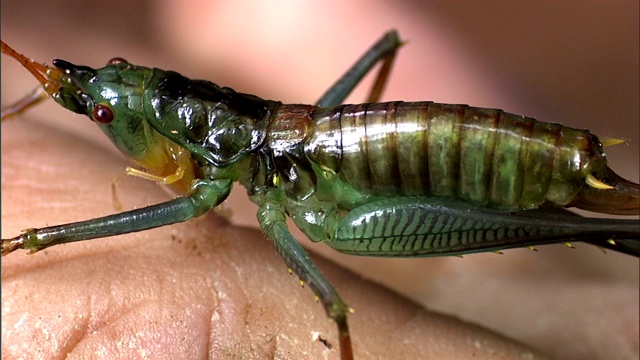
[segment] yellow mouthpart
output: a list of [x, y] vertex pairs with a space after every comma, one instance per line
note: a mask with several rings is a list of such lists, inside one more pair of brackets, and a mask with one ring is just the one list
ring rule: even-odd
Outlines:
[[160, 183], [177, 187], [180, 191], [185, 192], [189, 190], [191, 183], [196, 179], [197, 165], [192, 161], [191, 154], [187, 149], [164, 137], [155, 132], [155, 145], [150, 149], [146, 151], [143, 157], [134, 159], [145, 170], [141, 170], [131, 167], [125, 169], [126, 174]]

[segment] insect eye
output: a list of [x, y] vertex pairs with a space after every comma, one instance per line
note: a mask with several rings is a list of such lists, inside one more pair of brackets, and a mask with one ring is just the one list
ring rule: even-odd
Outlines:
[[110, 107], [104, 104], [97, 104], [93, 110], [92, 117], [95, 122], [102, 124], [110, 124], [114, 118], [114, 114]]
[[107, 62], [107, 65], [114, 65], [124, 63], [124, 64], [128, 64], [128, 61], [120, 57], [115, 57], [111, 59]]

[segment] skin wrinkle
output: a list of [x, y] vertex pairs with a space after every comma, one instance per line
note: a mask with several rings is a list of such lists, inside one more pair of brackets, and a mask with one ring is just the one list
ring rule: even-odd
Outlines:
[[73, 328], [73, 332], [68, 336], [64, 338], [63, 346], [57, 347], [62, 350], [60, 354], [59, 359], [67, 359], [74, 351], [87, 337], [89, 325], [89, 321], [88, 317], [82, 317], [83, 321], [80, 323], [81, 327], [75, 326]]
[[[87, 348], [93, 348], [92, 344], [94, 336], [107, 337], [112, 337], [107, 335], [111, 332], [116, 331], [116, 337], [114, 338], [119, 340], [126, 339], [129, 343], [133, 341], [137, 343], [139, 338], [139, 332], [131, 332], [125, 327], [123, 332], [118, 331], [121, 327], [114, 328], [113, 326], [123, 323], [129, 323], [132, 319], [134, 324], [137, 323], [138, 314], [140, 313], [145, 314], [147, 309], [153, 309], [157, 307], [158, 300], [149, 300], [145, 299], [135, 303], [131, 306], [127, 307], [124, 311], [118, 310], [118, 316], [113, 317], [103, 322], [104, 326], [99, 330], [89, 336], [85, 337], [85, 343], [90, 346]], [[150, 319], [144, 323], [151, 324], [156, 324], [158, 320], [152, 320]], [[177, 320], [173, 325], [184, 324], [184, 320]], [[141, 330], [143, 334], [149, 329], [143, 329]], [[168, 317], [175, 318], [170, 312]], [[170, 336], [174, 336], [174, 333], [170, 331]], [[173, 330], [169, 328], [165, 330]]]
[[[121, 320], [125, 322], [127, 318], [135, 318], [138, 309], [144, 308], [145, 301], [139, 301], [132, 306], [125, 308], [120, 307], [116, 313], [116, 315], [102, 322], [102, 325], [93, 332], [84, 337], [80, 343], [85, 347], [89, 346], [93, 343], [93, 339], [98, 336], [103, 337], [111, 331], [113, 331], [113, 324], [118, 324]], [[118, 338], [122, 338], [119, 335]]]
[[[223, 302], [230, 297], [237, 297], [239, 293], [243, 295], [241, 301], [235, 300], [235, 305], [230, 305], [232, 308], [241, 302], [243, 317], [243, 324], [246, 331], [250, 330], [247, 318], [249, 310], [248, 309], [251, 305], [250, 297], [244, 287], [236, 288], [241, 290], [231, 295], [224, 290], [225, 288], [234, 289], [234, 284], [241, 283], [246, 283], [243, 268], [243, 266], [238, 264], [236, 255], [223, 250], [219, 251], [207, 252], [206, 256], [203, 254], [210, 270], [207, 280], [212, 290], [212, 294], [216, 300], [212, 310], [209, 325], [209, 329], [208, 344], [219, 342], [212, 340], [212, 336], [220, 336], [219, 332], [214, 332], [214, 321], [229, 321], [229, 317], [224, 314], [227, 311], [219, 311], [224, 307]], [[229, 351], [235, 352], [237, 348], [241, 349], [248, 347], [240, 342], [234, 342], [230, 345], [227, 338], [221, 342], [227, 346], [232, 346]], [[233, 276], [230, 271], [221, 276], [223, 268], [214, 266], [211, 262], [209, 258], [218, 259], [215, 263], [224, 264], [224, 269], [233, 269]], [[210, 347], [208, 353], [209, 358], [217, 358], [225, 352], [218, 346], [214, 355], [210, 352], [215, 348]], [[229, 226], [225, 226], [220, 229], [220, 238], [226, 239]], [[228, 241], [217, 241], [210, 245], [217, 247], [221, 247]], [[224, 224], [229, 225], [230, 223], [225, 219]], [[213, 316], [219, 313], [218, 320]], [[239, 311], [231, 309], [232, 314]], [[251, 334], [249, 333], [248, 339], [251, 340]], [[229, 240], [233, 241], [233, 234]], [[255, 349], [251, 345], [249, 349]], [[234, 323], [238, 320], [232, 320]]]
[[[103, 325], [105, 325], [129, 318], [135, 318], [136, 310], [146, 308], [146, 305], [157, 303], [159, 299], [164, 299], [163, 293], [167, 293], [164, 289], [163, 282], [160, 277], [156, 276], [153, 278], [157, 284], [148, 286], [151, 288], [158, 286], [160, 295], [158, 298], [149, 299], [145, 297], [152, 294], [143, 295], [142, 299], [136, 302], [122, 311], [122, 305], [117, 306], [118, 311], [113, 314], [114, 316], [108, 316], [101, 321], [94, 315], [96, 315], [94, 302], [95, 296], [91, 296], [90, 300], [88, 303], [88, 311], [89, 317], [83, 317], [84, 328], [84, 332], [87, 336], [81, 338], [85, 339], [79, 341], [74, 348], [79, 344], [85, 342], [89, 339], [91, 335], [98, 333], [105, 330]], [[92, 327], [92, 334], [89, 334], [89, 326], [92, 322], [100, 326], [94, 329]], [[113, 289], [114, 285], [113, 283], [104, 285], [105, 286]], [[110, 300], [113, 299], [113, 291], [111, 291], [111, 296], [106, 298]], [[107, 303], [103, 308], [110, 308], [111, 306]], [[98, 257], [101, 253], [96, 253], [95, 256]], [[91, 321], [93, 317], [96, 321]], [[141, 243], [135, 247], [142, 245]], [[122, 256], [122, 253], [117, 256]]]
[[[217, 271], [213, 271], [210, 261], [206, 261], [208, 256], [203, 253], [199, 253], [195, 256], [202, 258], [209, 265], [208, 267], [211, 271], [205, 277], [205, 283], [209, 294], [211, 295], [212, 301], [209, 302], [210, 308], [208, 319], [211, 319], [206, 324], [206, 334], [207, 334], [204, 347], [207, 358], [211, 358], [210, 350], [212, 347], [212, 340], [213, 332], [212, 323], [214, 320], [214, 315], [220, 305], [219, 297], [218, 295], [220, 291], [216, 285], [216, 282], [212, 280], [214, 276], [218, 275]], [[185, 255], [185, 260], [186, 260], [195, 254], [190, 253]], [[228, 222], [221, 226], [226, 228]], [[194, 238], [192, 238], [193, 242], [198, 241]]]
[[205, 350], [204, 353], [206, 353], [207, 359], [211, 359], [211, 354], [210, 349], [212, 348], [212, 344], [211, 339], [213, 332], [212, 326], [213, 317], [219, 304], [218, 298], [214, 296], [215, 300], [208, 317], [211, 320], [207, 322], [207, 326], [206, 331], [208, 335], [206, 338], [204, 346], [205, 346]]
[[[87, 304], [89, 317], [83, 316], [77, 316], [83, 320], [73, 328], [75, 331], [65, 338], [64, 344], [61, 348], [63, 349], [65, 354], [71, 353], [76, 346], [81, 342], [84, 337], [83, 334], [89, 335], [89, 325], [91, 322], [91, 318], [95, 315], [93, 310], [92, 301], [83, 301]], [[62, 265], [59, 263], [54, 263], [52, 264], [48, 264], [44, 266], [41, 264], [36, 264], [36, 266], [30, 268], [25, 272], [37, 275], [37, 273], [54, 269]], [[80, 339], [73, 341], [69, 344], [69, 339]], [[3, 281], [8, 281], [6, 277]], [[93, 295], [90, 299], [94, 299]], [[3, 315], [11, 315], [6, 313]], [[12, 277], [9, 277], [10, 280]]]
[[[257, 328], [255, 332], [251, 330], [250, 322], [248, 320], [245, 325], [251, 342], [251, 350], [255, 353], [263, 353], [270, 358], [274, 358], [277, 353], [277, 341], [275, 340], [280, 332], [279, 329], [265, 329]], [[246, 307], [247, 311], [247, 319], [251, 319], [251, 310], [256, 308], [250, 305]], [[261, 317], [263, 313], [262, 311], [256, 316]]]
[[286, 350], [280, 350], [280, 342], [279, 340], [282, 334], [281, 330], [276, 332], [269, 332], [269, 336], [265, 341], [262, 347], [261, 347], [263, 351], [268, 352], [272, 359], [276, 359], [277, 354]]
[[271, 338], [269, 343], [273, 346], [271, 346], [272, 350], [272, 358], [275, 359], [276, 359], [276, 355], [280, 352], [278, 350], [280, 347], [280, 335], [273, 335]]
[[[208, 325], [208, 330], [207, 345], [209, 350], [207, 353], [209, 358], [217, 358], [217, 356], [211, 353], [212, 348], [210, 344], [217, 342], [211, 338], [219, 334], [213, 331], [215, 321], [220, 321], [223, 317], [219, 311], [222, 306], [222, 301], [228, 297], [227, 293], [224, 289], [225, 285], [220, 284], [220, 279], [226, 283], [244, 283], [236, 279], [243, 279], [242, 266], [237, 265], [233, 255], [224, 249], [226, 241], [223, 240], [206, 242], [207, 246], [213, 248], [197, 253], [205, 262], [209, 270], [205, 278], [205, 281], [213, 299]], [[231, 265], [226, 267], [234, 270], [236, 280], [231, 278], [229, 274], [221, 276], [222, 264]], [[243, 298], [243, 309], [251, 306], [248, 295], [244, 287], [240, 287]], [[222, 224], [218, 230], [221, 232], [221, 238], [224, 238], [227, 230], [230, 224], [227, 219], [223, 219]], [[248, 330], [249, 326], [246, 320], [243, 322]], [[234, 285], [228, 284], [229, 288]], [[212, 263], [212, 259], [216, 261]], [[216, 319], [216, 314], [219, 314]]]

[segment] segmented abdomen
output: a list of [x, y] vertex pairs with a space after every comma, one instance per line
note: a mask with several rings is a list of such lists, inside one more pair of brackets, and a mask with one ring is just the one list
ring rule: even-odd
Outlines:
[[343, 180], [361, 193], [385, 196], [408, 195], [430, 195], [458, 198], [479, 204], [508, 209], [523, 209], [534, 208], [546, 201], [562, 206], [569, 203], [584, 183], [584, 177], [593, 160], [604, 163], [598, 150], [597, 140], [588, 131], [568, 128], [558, 124], [546, 123], [494, 109], [473, 108], [466, 105], [451, 105], [428, 102], [392, 102], [342, 106], [317, 110], [312, 116], [315, 126], [314, 134], [306, 141], [305, 150], [307, 157], [326, 169], [331, 169]]

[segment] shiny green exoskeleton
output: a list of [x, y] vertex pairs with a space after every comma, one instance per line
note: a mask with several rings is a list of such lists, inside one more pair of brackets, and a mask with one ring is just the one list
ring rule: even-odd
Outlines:
[[[582, 241], [640, 256], [640, 224], [637, 220], [585, 219], [561, 208], [571, 206], [609, 214], [637, 215], [640, 211], [640, 186], [616, 176], [607, 166], [601, 142], [587, 131], [569, 128], [495, 110], [424, 102], [399, 102], [340, 105], [345, 97], [374, 64], [384, 59], [383, 81], [400, 42], [395, 32], [389, 32], [315, 105], [287, 105], [222, 88], [208, 81], [191, 80], [175, 72], [132, 65], [121, 59], [114, 59], [99, 70], [55, 59], [51, 68], [35, 64], [3, 44], [1, 49], [24, 64], [42, 82], [44, 90], [65, 108], [92, 118], [124, 154], [145, 170], [127, 169], [130, 174], [176, 186], [187, 195], [161, 204], [73, 224], [26, 230], [22, 235], [2, 241], [3, 256], [19, 248], [37, 251], [54, 245], [144, 230], [187, 220], [202, 215], [225, 200], [234, 181], [245, 186], [252, 201], [259, 205], [258, 218], [261, 228], [271, 240], [289, 268], [310, 286], [338, 327], [342, 359], [353, 359], [346, 315], [349, 310], [288, 230], [285, 220], [288, 215], [312, 241], [322, 241], [343, 253], [374, 256], [427, 256], [454, 255], [561, 242]], [[371, 100], [376, 100], [380, 89], [377, 85]]]

